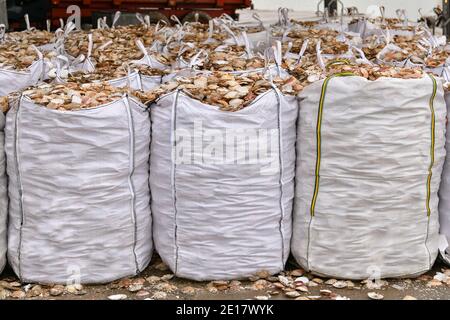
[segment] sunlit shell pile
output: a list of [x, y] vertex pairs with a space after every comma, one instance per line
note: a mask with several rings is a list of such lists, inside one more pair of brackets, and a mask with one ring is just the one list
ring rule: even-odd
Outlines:
[[431, 68], [435, 68], [444, 65], [449, 57], [449, 52], [444, 50], [434, 50], [431, 55], [426, 58], [425, 61], [426, 66]]
[[[153, 41], [159, 39], [159, 36], [155, 35], [154, 27], [150, 27], [142, 25], [137, 25], [135, 26], [121, 26], [109, 29], [94, 29], [88, 32], [82, 31], [76, 31], [69, 34], [64, 41], [64, 46], [67, 53], [75, 58], [81, 54], [86, 54], [88, 49], [88, 34], [91, 32], [94, 46], [94, 49], [102, 46], [111, 41], [112, 41], [110, 46], [115, 47], [117, 52], [125, 49], [125, 52], [134, 51], [139, 51], [135, 44], [137, 39], [139, 39], [147, 46], [151, 45]], [[99, 52], [95, 54], [100, 54], [103, 52]]]
[[[19, 43], [4, 43], [0, 45], [0, 69], [8, 69], [20, 71], [26, 70], [28, 68], [38, 59], [38, 55], [35, 49], [31, 46], [27, 44]], [[55, 52], [50, 51], [42, 54], [47, 58], [51, 59], [57, 56]]]
[[301, 20], [291, 19], [290, 21], [291, 23], [299, 25], [306, 28], [312, 28], [318, 25], [319, 23], [319, 21], [315, 20]]
[[[348, 53], [349, 47], [348, 43], [338, 40], [339, 32], [333, 30], [321, 29], [310, 29], [306, 30], [302, 29], [295, 29], [288, 33], [289, 40], [292, 44], [291, 52], [298, 54], [305, 40], [308, 40], [308, 46], [305, 53], [310, 53], [315, 54], [316, 50], [316, 46], [319, 41], [321, 42], [321, 52], [324, 54], [335, 54], [333, 55]], [[288, 47], [288, 43], [284, 43], [284, 52]], [[348, 41], [352, 37], [346, 36]]]
[[96, 83], [86, 84], [68, 83], [66, 84], [47, 84], [28, 89], [23, 91], [23, 95], [29, 98], [38, 105], [51, 109], [64, 111], [65, 110], [77, 110], [93, 108], [119, 99], [123, 96], [124, 91], [111, 86], [106, 83]]
[[14, 32], [7, 33], [5, 37], [5, 42], [12, 43], [20, 43], [24, 45], [30, 45], [41, 46], [49, 43], [53, 41], [55, 37], [53, 33], [43, 30], [37, 30], [33, 29], [28, 31]]
[[91, 73], [86, 73], [81, 71], [70, 73], [68, 77], [64, 80], [68, 82], [72, 82], [80, 84], [99, 82], [107, 81], [127, 76], [127, 72], [124, 70], [118, 69], [113, 72], [100, 72], [97, 70]]
[[[162, 76], [167, 75], [170, 73], [168, 71], [162, 70], [155, 68], [153, 68], [150, 66], [142, 64], [133, 64], [129, 66], [132, 70], [136, 70], [139, 71], [140, 74], [147, 76]], [[119, 68], [119, 72], [121, 70], [124, 70], [124, 68]]]
[[341, 73], [347, 72], [357, 76], [363, 77], [369, 80], [376, 80], [382, 77], [396, 78], [407, 79], [417, 79], [423, 77], [425, 73], [421, 69], [415, 68], [404, 68], [388, 66], [380, 66], [372, 65], [374, 66], [363, 65], [334, 64], [329, 67], [327, 71], [328, 75], [332, 74]]
[[242, 109], [249, 105], [257, 96], [271, 89], [275, 85], [283, 94], [296, 95], [304, 88], [295, 77], [289, 77], [285, 78], [275, 77], [273, 80], [273, 84], [260, 73], [255, 73], [237, 76], [225, 73], [215, 73], [208, 76], [178, 77], [146, 93], [147, 103], [155, 100], [160, 96], [178, 89], [183, 91], [195, 99], [207, 104], [219, 107], [223, 111], [237, 111]]
[[207, 61], [205, 64], [204, 69], [212, 71], [236, 71], [251, 70], [265, 67], [265, 60], [257, 56], [249, 58], [244, 56], [229, 54], [231, 53], [219, 52], [212, 52], [209, 56]]

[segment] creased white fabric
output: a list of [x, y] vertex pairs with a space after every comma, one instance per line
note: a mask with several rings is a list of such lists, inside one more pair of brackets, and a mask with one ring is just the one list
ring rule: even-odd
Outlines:
[[5, 115], [2, 113], [0, 113], [0, 273], [2, 272], [4, 267], [6, 264], [7, 238], [7, 210], [8, 206], [7, 191], [6, 166], [5, 160], [4, 145], [4, 137]]
[[132, 99], [125, 97], [112, 103], [91, 109], [76, 111], [57, 111], [38, 106], [26, 98], [22, 98], [18, 107], [13, 107], [7, 115], [6, 136], [7, 171], [9, 179], [9, 225], [8, 258], [16, 274], [25, 282], [52, 283], [65, 283], [73, 281], [84, 283], [101, 283], [132, 275], [144, 269], [150, 261], [152, 252], [150, 202], [148, 179], [149, 173], [150, 123], [149, 114], [145, 107]]
[[22, 71], [18, 71], [6, 69], [0, 69], [0, 96], [5, 96], [12, 92], [20, 90], [32, 85], [36, 84], [43, 75], [44, 71], [44, 62], [42, 59], [36, 61], [30, 66], [28, 70]]
[[435, 120], [435, 141], [430, 193], [430, 218], [427, 213], [427, 182], [431, 160], [431, 121], [430, 100], [433, 90], [433, 81], [427, 76], [421, 79], [410, 80], [383, 78], [373, 81], [358, 77], [334, 78], [329, 82], [324, 101], [321, 128], [320, 177], [314, 216], [310, 212], [314, 192], [317, 152], [317, 119], [323, 80], [307, 87], [300, 95], [300, 109], [297, 146], [296, 192], [294, 209], [292, 251], [295, 258], [301, 265], [312, 272], [338, 278], [361, 279], [372, 277], [401, 277], [420, 274], [430, 269], [438, 253], [438, 191], [445, 154], [445, 122], [446, 112], [442, 84], [437, 81], [437, 94], [434, 100]]
[[[440, 228], [440, 233], [446, 237], [448, 243], [450, 243], [450, 158], [448, 154], [450, 151], [450, 143], [449, 139], [450, 135], [449, 130], [450, 128], [447, 120], [447, 130], [446, 135], [447, 139], [445, 145], [447, 153], [447, 156], [444, 164], [441, 181], [439, 192], [439, 200]], [[440, 249], [443, 260], [450, 265], [450, 247]], [[447, 109], [447, 115], [450, 109], [450, 94], [446, 93], [445, 98]]]
[[[235, 279], [247, 277], [261, 270], [277, 273], [282, 270], [288, 256], [291, 231], [291, 218], [295, 168], [295, 128], [298, 110], [296, 97], [285, 97], [272, 90], [257, 97], [251, 105], [237, 112], [218, 111], [216, 107], [203, 104], [181, 92], [174, 92], [162, 97], [151, 107], [152, 129], [150, 184], [152, 196], [153, 230], [155, 247], [163, 259], [177, 276], [196, 280]], [[254, 146], [264, 140], [249, 135], [248, 140], [235, 130], [243, 130], [253, 133], [260, 131], [262, 138], [266, 132], [272, 133], [268, 151], [253, 163], [242, 163], [243, 156], [232, 157], [247, 143]], [[194, 138], [203, 142], [204, 150], [197, 143], [189, 150]], [[233, 134], [237, 134], [236, 143], [231, 142]], [[221, 156], [220, 147], [227, 151]]]

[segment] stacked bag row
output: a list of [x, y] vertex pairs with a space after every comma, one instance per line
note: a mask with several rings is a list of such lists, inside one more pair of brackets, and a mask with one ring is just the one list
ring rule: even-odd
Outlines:
[[[290, 252], [304, 268], [317, 274], [342, 278], [363, 279], [372, 275], [375, 267], [382, 277], [401, 277], [418, 275], [430, 269], [437, 256], [439, 247], [438, 191], [445, 154], [445, 124], [446, 112], [442, 80], [417, 69], [378, 65], [344, 40], [342, 57], [326, 51], [331, 49], [320, 40], [331, 31], [309, 32], [320, 35], [299, 45], [292, 42], [296, 33], [302, 39], [303, 32], [289, 25], [280, 40], [262, 56], [254, 52], [244, 34], [241, 46], [231, 23], [224, 20], [220, 26], [230, 29], [234, 43], [202, 56], [202, 52], [165, 45], [162, 50], [183, 52], [168, 64], [190, 62], [152, 90], [139, 91], [128, 79], [123, 86], [77, 75], [73, 67], [91, 65], [97, 70], [110, 68], [100, 53], [112, 44], [95, 50], [96, 36], [86, 34], [87, 58], [83, 61], [75, 51], [64, 59], [56, 57], [56, 78], [8, 97], [5, 136], [9, 201], [8, 258], [16, 274], [25, 282], [63, 283], [76, 274], [83, 283], [106, 282], [140, 272], [148, 265], [152, 254], [152, 238], [159, 254], [177, 276], [198, 280], [245, 278], [264, 270], [272, 274], [282, 271]], [[221, 51], [244, 59], [243, 70], [216, 70]], [[147, 41], [142, 41], [132, 62], [146, 60], [151, 68], [165, 56], [158, 52], [150, 55]], [[193, 34], [179, 29], [163, 35], [183, 39]], [[262, 62], [262, 68], [249, 66], [250, 61]], [[61, 77], [61, 70], [69, 70], [67, 78]], [[154, 26], [138, 27], [149, 31]], [[125, 43], [137, 43], [134, 37]]]

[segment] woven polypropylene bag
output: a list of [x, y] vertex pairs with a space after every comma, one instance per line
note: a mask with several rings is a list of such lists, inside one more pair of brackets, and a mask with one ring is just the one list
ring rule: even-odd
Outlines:
[[[153, 230], [155, 246], [161, 257], [177, 276], [197, 280], [230, 279], [244, 278], [264, 269], [273, 274], [283, 270], [289, 251], [295, 164], [295, 127], [298, 110], [296, 97], [285, 97], [277, 91], [272, 90], [259, 96], [248, 107], [236, 112], [224, 112], [213, 106], [204, 104], [179, 91], [174, 92], [162, 97], [151, 107], [152, 127], [151, 164], [150, 184], [152, 196]], [[270, 152], [261, 152], [258, 157], [246, 158], [241, 151], [247, 146], [261, 146], [264, 151], [264, 143]]]
[[4, 148], [4, 134], [5, 116], [2, 112], [0, 115], [0, 273], [1, 273], [6, 263], [7, 239], [7, 235], [6, 231], [7, 227], [7, 209], [8, 205], [7, 192], [7, 182], [5, 169], [6, 169], [5, 157]]
[[442, 84], [429, 76], [418, 79], [403, 79], [381, 78], [373, 82], [361, 77], [341, 77], [335, 76], [308, 86], [301, 94], [297, 149], [296, 193], [295, 197], [292, 250], [294, 256], [301, 265], [314, 273], [338, 278], [361, 279], [372, 277], [402, 277], [420, 274], [430, 269], [438, 253], [438, 191], [445, 154], [445, 120], [446, 112]]
[[23, 71], [19, 71], [7, 69], [0, 69], [0, 96], [5, 96], [12, 92], [20, 90], [32, 85], [36, 84], [43, 76], [44, 70], [44, 63], [42, 59], [41, 59], [34, 62], [28, 69]]
[[148, 182], [149, 173], [150, 123], [149, 114], [145, 107], [133, 99], [126, 97], [98, 107], [76, 111], [64, 111], [52, 110], [35, 104], [23, 96], [18, 106], [11, 109], [7, 114], [6, 138], [7, 171], [9, 179], [8, 191], [10, 199], [9, 212], [8, 257], [13, 269], [23, 282], [66, 283], [71, 280], [83, 283], [101, 283], [136, 274], [148, 265], [152, 252], [150, 198]]
[[[439, 193], [439, 197], [440, 231], [442, 238], [440, 248], [441, 255], [443, 259], [446, 263], [450, 265], [450, 248], [448, 244], [450, 243], [450, 159], [447, 152], [450, 152], [450, 147], [449, 132], [450, 128], [447, 120], [446, 145], [447, 156], [444, 165]], [[445, 99], [448, 111], [450, 107], [450, 93], [445, 93]]]

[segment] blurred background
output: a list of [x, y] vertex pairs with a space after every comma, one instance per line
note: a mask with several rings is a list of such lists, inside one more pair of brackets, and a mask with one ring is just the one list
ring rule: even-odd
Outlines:
[[414, 21], [428, 17], [435, 19], [441, 19], [441, 25], [450, 18], [449, 0], [344, 0], [243, 0], [88, 0], [0, 0], [0, 22], [8, 26], [10, 30], [19, 30], [25, 28], [24, 15], [28, 14], [31, 21], [31, 25], [40, 28], [46, 28], [46, 20], [50, 19], [53, 29], [60, 26], [60, 18], [66, 20], [72, 12], [67, 13], [67, 8], [71, 5], [78, 5], [81, 9], [82, 22], [86, 27], [95, 26], [99, 17], [107, 16], [109, 23], [112, 19], [114, 12], [120, 10], [123, 14], [119, 24], [137, 23], [134, 13], [139, 12], [150, 15], [151, 21], [164, 20], [170, 22], [171, 15], [176, 15], [180, 20], [189, 21], [196, 20], [205, 22], [212, 17], [216, 17], [225, 13], [241, 21], [251, 20], [254, 12], [260, 14], [266, 24], [278, 21], [276, 12], [279, 7], [286, 7], [291, 9], [290, 16], [297, 18], [317, 17], [316, 13], [318, 9], [323, 12], [326, 5], [339, 14], [344, 7], [346, 13], [348, 8], [356, 8], [360, 14], [366, 13], [379, 14], [379, 6], [385, 6], [387, 16], [395, 17], [396, 8], [406, 9], [408, 19]]

